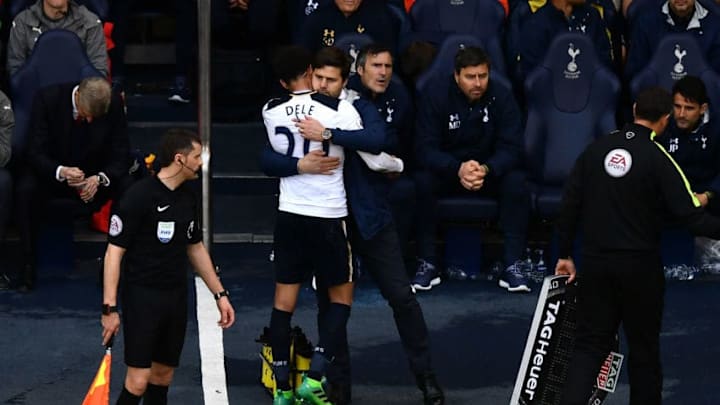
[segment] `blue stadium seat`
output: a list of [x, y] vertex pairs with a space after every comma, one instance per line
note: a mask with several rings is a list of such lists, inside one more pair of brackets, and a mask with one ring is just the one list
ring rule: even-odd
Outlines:
[[505, 52], [507, 60], [508, 72], [508, 76], [514, 81], [520, 82], [522, 75], [519, 61], [521, 32], [524, 24], [528, 17], [532, 15], [533, 11], [530, 5], [527, 1], [520, 1], [512, 10], [509, 19], [505, 39], [506, 39]]
[[388, 4], [387, 7], [391, 15], [396, 21], [398, 25], [398, 46], [397, 53], [399, 54], [406, 49], [410, 42], [414, 38], [412, 30], [412, 24], [408, 15], [405, 11], [402, 5], [398, 6], [394, 4]]
[[720, 16], [720, 4], [719, 4], [713, 0], [696, 0], [704, 7], [714, 13]]
[[[76, 0], [79, 4], [83, 5], [98, 16], [101, 20], [105, 21], [107, 19], [109, 12], [109, 4], [108, 0]], [[23, 10], [36, 2], [38, 0], [11, 0], [9, 4], [9, 13], [12, 19]]]
[[528, 112], [525, 134], [527, 172], [531, 185], [535, 210], [541, 218], [552, 218], [560, 206], [562, 187], [574, 164], [577, 157], [594, 139], [616, 129], [615, 114], [620, 87], [617, 77], [599, 61], [591, 40], [582, 34], [567, 33], [555, 38], [549, 48], [542, 64], [530, 73], [525, 82]]
[[413, 31], [424, 34], [424, 39], [437, 44], [441, 43], [446, 36], [452, 34], [468, 34], [483, 39], [502, 36], [505, 17], [505, 11], [503, 7], [498, 1], [478, 0], [465, 0], [461, 2], [455, 2], [444, 0], [417, 0], [409, 12], [413, 25]]
[[351, 34], [345, 34], [339, 37], [335, 42], [334, 46], [345, 51], [350, 57], [352, 61], [350, 75], [354, 75], [356, 72], [356, 59], [361, 48], [374, 42], [371, 36], [364, 34], [359, 34], [353, 33]]
[[83, 45], [77, 35], [67, 30], [51, 30], [42, 34], [38, 39], [31, 54], [21, 69], [16, 72], [10, 79], [10, 91], [12, 98], [15, 117], [15, 125], [12, 140], [13, 158], [21, 159], [27, 143], [27, 130], [34, 96], [37, 90], [50, 85], [71, 82], [79, 82], [84, 78], [94, 76], [103, 76], [92, 64], [88, 58]]
[[701, 49], [691, 35], [682, 33], [683, 34], [669, 34], [662, 39], [658, 45], [652, 58], [643, 70], [638, 73], [630, 82], [630, 88], [633, 99], [641, 90], [650, 86], [658, 85], [670, 91], [676, 81], [687, 75], [692, 75], [701, 78], [707, 87], [710, 104], [714, 106], [720, 106], [720, 75], [711, 68], [706, 62]]
[[507, 71], [505, 67], [505, 56], [502, 42], [505, 19], [505, 11], [503, 7], [498, 1], [478, 0], [466, 0], [462, 2], [452, 2], [445, 0], [417, 0], [409, 12], [414, 30], [413, 39], [428, 41], [442, 47], [449, 37], [455, 35], [461, 35], [472, 36], [482, 40], [483, 48], [491, 56], [493, 68], [507, 76]]
[[504, 61], [502, 57], [502, 53], [497, 53], [494, 49], [485, 47], [485, 42], [478, 38], [470, 35], [450, 35], [443, 41], [433, 62], [430, 66], [418, 79], [416, 83], [416, 88], [419, 94], [430, 83], [442, 78], [442, 80], [452, 74], [454, 70], [454, 59], [459, 49], [469, 46], [474, 46], [484, 49], [491, 59], [491, 77], [493, 81], [499, 82], [511, 89], [511, 85], [505, 74]]
[[665, 0], [633, 0], [627, 8], [626, 13], [626, 21], [629, 27], [632, 27], [635, 21], [636, 17], [642, 13], [657, 7], [661, 7], [664, 1]]

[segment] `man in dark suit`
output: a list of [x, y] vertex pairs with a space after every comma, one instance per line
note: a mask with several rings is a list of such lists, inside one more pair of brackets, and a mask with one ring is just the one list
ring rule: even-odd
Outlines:
[[[126, 118], [122, 101], [118, 95], [112, 94], [110, 83], [102, 77], [85, 78], [80, 84], [71, 83], [51, 86], [40, 90], [34, 100], [29, 128], [30, 146], [25, 168], [21, 172], [16, 191], [17, 221], [25, 257], [20, 276], [21, 290], [32, 290], [35, 281], [34, 248], [38, 227], [45, 217], [55, 219], [77, 211], [87, 214], [97, 211], [111, 198], [115, 198], [129, 184], [129, 143]], [[77, 201], [80, 209], [48, 210], [48, 202], [54, 199]]]

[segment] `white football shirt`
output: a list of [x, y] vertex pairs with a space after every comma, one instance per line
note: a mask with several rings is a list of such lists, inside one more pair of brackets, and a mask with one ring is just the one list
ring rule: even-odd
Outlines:
[[341, 166], [330, 175], [314, 174], [302, 174], [280, 178], [279, 210], [300, 215], [324, 218], [339, 218], [347, 216], [347, 203], [343, 177], [344, 149], [328, 141], [318, 142], [305, 140], [300, 134], [293, 120], [309, 116], [318, 120], [325, 128], [349, 130], [362, 129], [362, 121], [357, 111], [349, 102], [312, 92], [311, 91], [293, 93], [281, 98], [270, 100], [263, 108], [262, 113], [270, 144], [276, 152], [297, 158], [301, 158], [310, 151], [324, 149], [329, 156], [341, 157]]

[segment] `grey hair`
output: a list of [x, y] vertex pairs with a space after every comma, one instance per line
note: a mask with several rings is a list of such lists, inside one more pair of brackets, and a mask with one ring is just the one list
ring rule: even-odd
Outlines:
[[100, 77], [89, 77], [80, 82], [78, 90], [78, 99], [77, 103], [89, 114], [93, 117], [98, 117], [106, 114], [109, 109], [111, 98], [111, 86], [107, 79]]

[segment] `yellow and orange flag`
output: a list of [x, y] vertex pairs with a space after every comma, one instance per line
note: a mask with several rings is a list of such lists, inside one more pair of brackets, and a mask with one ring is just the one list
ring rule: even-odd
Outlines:
[[84, 400], [81, 405], [109, 405], [110, 385], [111, 355], [111, 349], [108, 347], [96, 375]]

